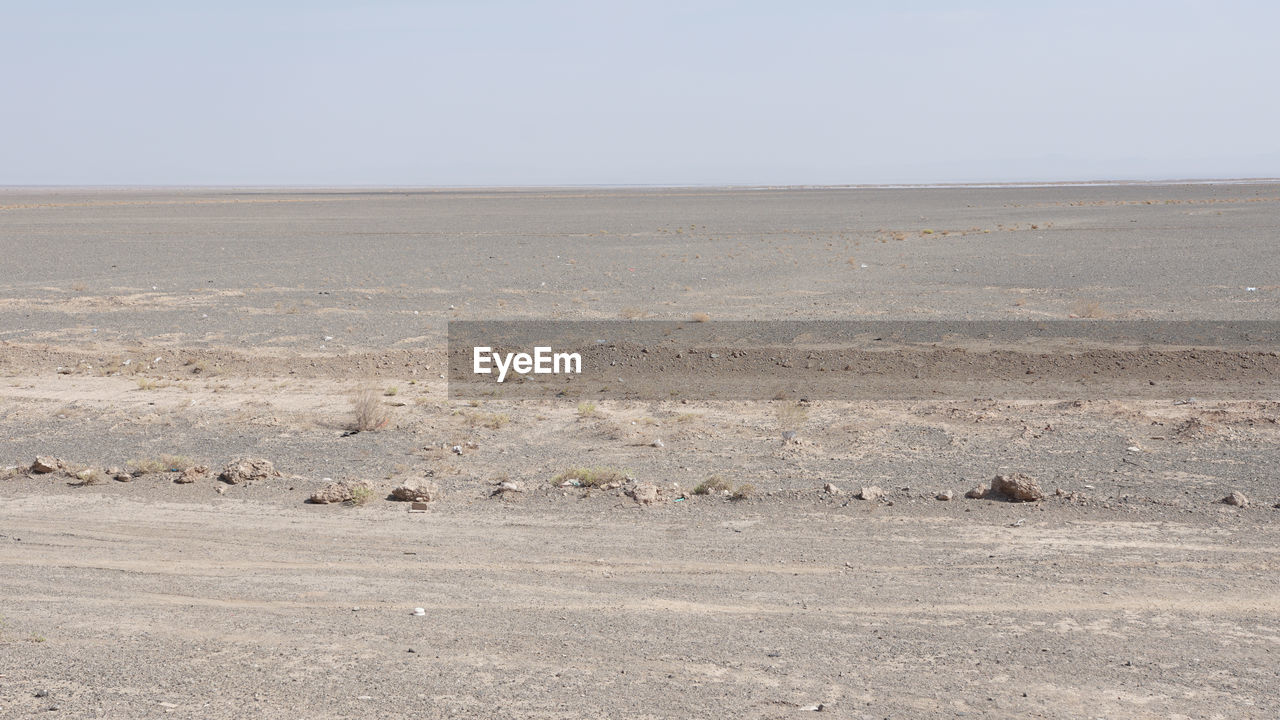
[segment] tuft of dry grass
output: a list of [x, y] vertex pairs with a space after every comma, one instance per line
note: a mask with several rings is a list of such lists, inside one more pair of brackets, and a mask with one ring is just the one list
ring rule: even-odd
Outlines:
[[137, 475], [155, 474], [173, 471], [182, 471], [197, 464], [191, 458], [182, 455], [165, 454], [148, 458], [131, 460], [128, 464], [133, 469], [132, 474]]
[[713, 475], [695, 486], [692, 492], [695, 495], [719, 495], [731, 489], [732, 485], [722, 477], [718, 475]]
[[644, 310], [632, 307], [623, 307], [619, 313], [621, 318], [626, 319], [640, 319], [646, 317], [647, 314]]
[[580, 402], [577, 407], [577, 413], [580, 418], [588, 418], [598, 416], [599, 412], [597, 407], [594, 403], [588, 402]]
[[136, 381], [139, 390], [153, 390], [167, 386], [167, 384], [143, 377], [139, 377]]
[[745, 483], [739, 485], [730, 496], [731, 499], [737, 501], [745, 500], [754, 497], [757, 493], [756, 488], [751, 483]]
[[461, 414], [466, 424], [471, 427], [483, 427], [491, 429], [500, 429], [509, 423], [510, 419], [509, 415], [502, 413], [495, 413], [476, 411], [462, 410]]
[[710, 315], [705, 312], [695, 312], [690, 317], [691, 322], [702, 323], [710, 321]]
[[627, 472], [613, 467], [599, 466], [601, 467], [577, 467], [571, 468], [559, 474], [551, 481], [558, 486], [569, 480], [576, 480], [580, 486], [590, 488], [601, 487], [615, 482], [622, 483], [627, 479]]
[[359, 431], [373, 431], [385, 427], [389, 421], [389, 416], [382, 404], [377, 391], [370, 389], [366, 389], [358, 392], [353, 402], [354, 408], [354, 416], [352, 429]]
[[102, 474], [99, 470], [92, 468], [85, 468], [76, 470], [67, 469], [77, 478], [77, 482], [70, 483], [72, 486], [81, 487], [89, 486], [99, 484], [103, 479]]

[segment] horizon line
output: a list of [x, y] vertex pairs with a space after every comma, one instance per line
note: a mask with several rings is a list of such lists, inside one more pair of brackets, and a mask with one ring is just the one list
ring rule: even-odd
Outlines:
[[356, 190], [406, 191], [503, 190], [510, 191], [533, 190], [634, 189], [662, 190], [667, 189], [783, 190], [902, 189], [986, 189], [1009, 188], [1189, 185], [1244, 185], [1280, 183], [1280, 177], [1225, 177], [1218, 178], [1120, 179], [1013, 181], [970, 181], [903, 183], [843, 183], [825, 184], [787, 183], [776, 184], [760, 183], [588, 183], [548, 184], [317, 184], [252, 183], [248, 184], [208, 183], [169, 183], [147, 184], [119, 183], [84, 184], [0, 184], [0, 191], [19, 190]]

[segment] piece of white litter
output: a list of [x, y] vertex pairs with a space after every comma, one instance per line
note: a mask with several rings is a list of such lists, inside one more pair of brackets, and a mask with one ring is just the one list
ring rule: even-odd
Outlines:
[[1254, 287], [1247, 287], [1244, 289], [1248, 292], [1256, 292], [1258, 288]]
[[131, 364], [132, 361], [130, 357], [130, 359], [125, 359], [122, 363], [123, 366], [127, 366]]
[[331, 341], [335, 338], [332, 336], [324, 336], [323, 340], [326, 342]]
[[866, 263], [860, 265], [860, 268], [865, 269], [866, 269], [869, 267]]
[[1130, 446], [1126, 448], [1128, 452], [1135, 453], [1141, 452], [1141, 448], [1137, 446]]
[[414, 609], [412, 614], [415, 616], [425, 616], [425, 609], [421, 607], [418, 607]]

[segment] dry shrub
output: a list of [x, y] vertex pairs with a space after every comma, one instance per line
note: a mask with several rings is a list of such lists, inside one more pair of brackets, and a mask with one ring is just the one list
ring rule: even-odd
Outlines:
[[718, 495], [731, 489], [731, 484], [722, 477], [718, 475], [713, 475], [700, 483], [692, 490], [693, 494], [698, 495]]
[[377, 391], [370, 389], [366, 389], [357, 393], [354, 403], [354, 416], [353, 429], [359, 431], [373, 431], [385, 427], [389, 420], [387, 412], [383, 406]]
[[158, 456], [130, 461], [129, 465], [133, 468], [132, 474], [136, 476], [174, 471], [180, 472], [196, 464], [190, 457], [179, 455], [165, 454]]
[[690, 321], [698, 323], [708, 322], [710, 319], [710, 315], [705, 312], [695, 312], [690, 317]]

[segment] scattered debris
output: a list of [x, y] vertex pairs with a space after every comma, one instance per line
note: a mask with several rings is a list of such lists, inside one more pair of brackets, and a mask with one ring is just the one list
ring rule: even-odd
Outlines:
[[1005, 496], [1012, 500], [1021, 502], [1036, 501], [1042, 499], [1044, 495], [1035, 478], [1022, 473], [1016, 473], [1008, 475], [996, 475], [992, 483], [991, 493]]
[[195, 465], [184, 469], [174, 478], [174, 482], [180, 484], [189, 484], [204, 479], [210, 470], [209, 466], [201, 465]]
[[663, 441], [659, 438], [654, 440], [650, 445], [655, 448], [663, 448], [665, 445]]
[[281, 476], [270, 461], [265, 459], [241, 459], [233, 462], [224, 467], [220, 474], [218, 479], [232, 485], [249, 484], [253, 482], [264, 481]]
[[1248, 507], [1250, 503], [1246, 496], [1237, 491], [1233, 491], [1228, 495], [1220, 500], [1220, 503], [1242, 508]]
[[976, 486], [965, 493], [965, 498], [976, 499], [980, 499], [985, 497], [988, 491], [988, 487], [985, 483], [981, 483]]
[[462, 455], [463, 449], [461, 445], [454, 445], [451, 449], [453, 453], [458, 455]]
[[861, 487], [858, 495], [857, 498], [865, 501], [875, 501], [884, 497], [884, 491], [878, 486]]
[[440, 499], [441, 493], [438, 483], [424, 478], [407, 480], [392, 490], [392, 495], [396, 500], [427, 503]]

